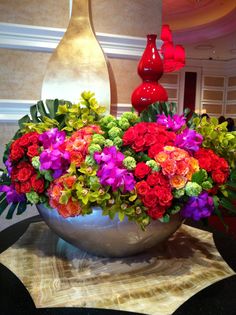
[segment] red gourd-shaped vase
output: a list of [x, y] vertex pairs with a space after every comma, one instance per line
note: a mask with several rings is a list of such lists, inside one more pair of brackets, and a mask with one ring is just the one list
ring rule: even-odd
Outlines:
[[140, 113], [150, 105], [158, 101], [163, 102], [168, 101], [168, 96], [166, 90], [157, 82], [163, 74], [163, 64], [156, 46], [156, 42], [157, 34], [148, 34], [147, 37], [147, 45], [139, 63], [138, 68], [138, 75], [142, 78], [143, 82], [133, 91], [131, 98], [131, 102], [134, 108]]

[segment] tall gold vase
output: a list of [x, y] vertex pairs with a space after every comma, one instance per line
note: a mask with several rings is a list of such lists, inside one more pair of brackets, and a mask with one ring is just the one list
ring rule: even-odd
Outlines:
[[89, 0], [73, 0], [72, 15], [67, 29], [64, 35], [50, 59], [47, 68], [42, 87], [42, 92], [41, 96], [42, 100], [55, 98], [68, 100], [74, 103], [78, 102], [81, 94], [85, 89], [94, 92], [99, 103], [107, 108], [107, 113], [110, 113], [110, 85], [108, 69], [106, 59], [93, 31], [90, 21], [90, 5]]

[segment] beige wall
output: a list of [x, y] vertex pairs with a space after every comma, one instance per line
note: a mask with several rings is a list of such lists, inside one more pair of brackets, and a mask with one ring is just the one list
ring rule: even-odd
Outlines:
[[[91, 0], [91, 14], [94, 28], [96, 32], [136, 36], [144, 36], [148, 33], [155, 33], [159, 32], [161, 23], [161, 0]], [[69, 0], [0, 0], [0, 22], [25, 24], [29, 25], [40, 26], [65, 28], [67, 27], [69, 18]]]
[[0, 21], [8, 23], [15, 23], [38, 26], [56, 27], [61, 28], [66, 28], [68, 24], [69, 18], [69, 0], [0, 0]]

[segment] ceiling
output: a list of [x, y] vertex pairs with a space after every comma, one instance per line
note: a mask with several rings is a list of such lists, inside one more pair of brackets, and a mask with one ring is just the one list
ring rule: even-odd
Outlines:
[[236, 59], [236, 0], [163, 0], [163, 24], [169, 24], [173, 34], [173, 40], [175, 44], [181, 44], [185, 47], [187, 58], [202, 59], [225, 60], [229, 60]]

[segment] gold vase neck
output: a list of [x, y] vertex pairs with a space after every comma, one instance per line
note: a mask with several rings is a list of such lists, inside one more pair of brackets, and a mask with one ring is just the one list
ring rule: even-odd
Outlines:
[[72, 9], [71, 19], [90, 19], [89, 12], [90, 7], [89, 0], [73, 0]]

